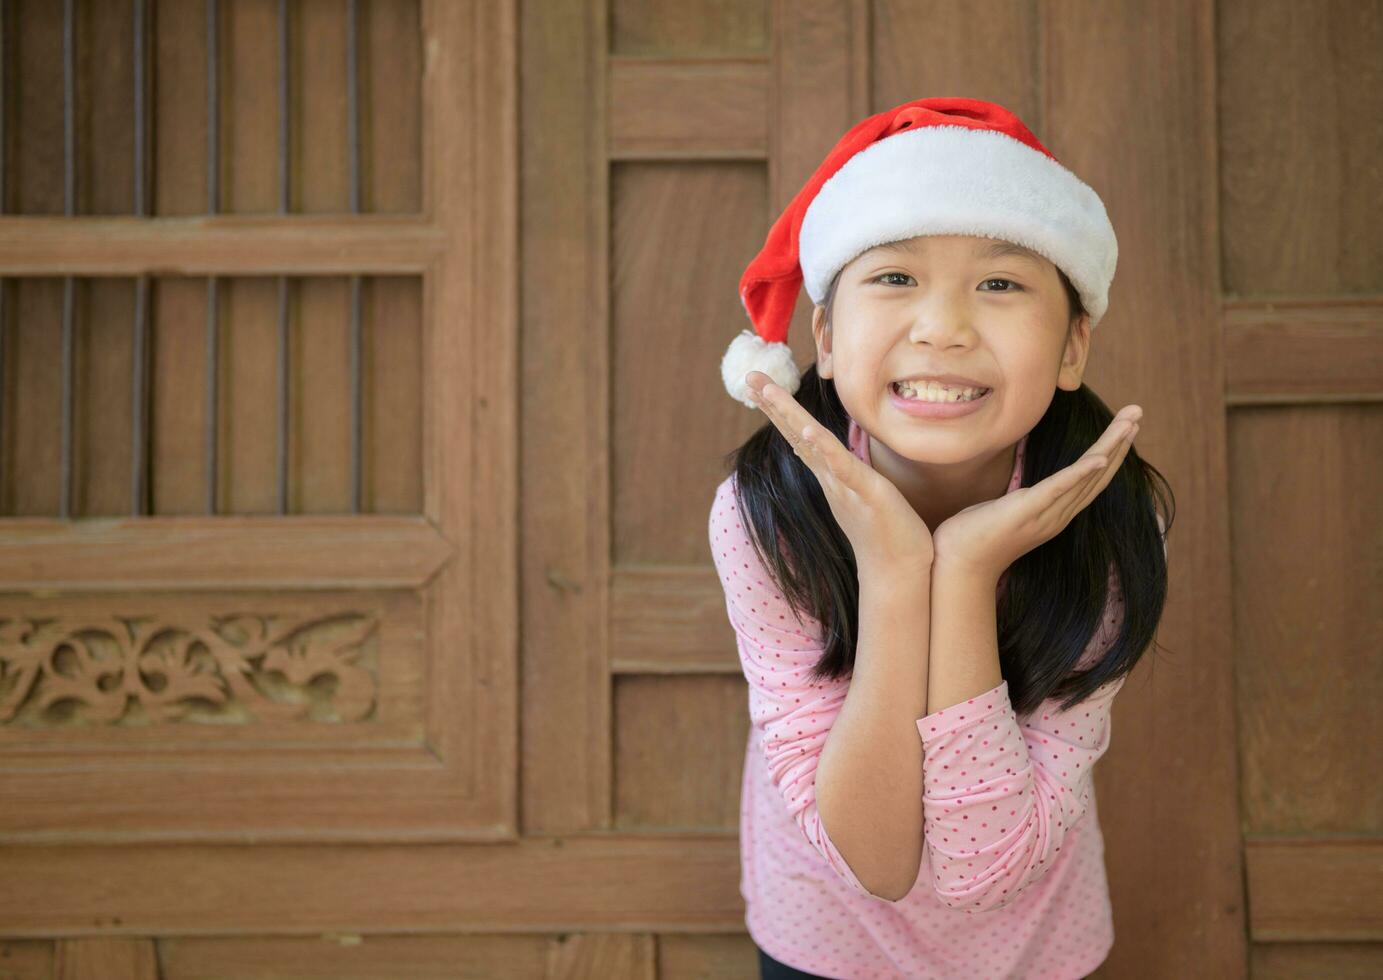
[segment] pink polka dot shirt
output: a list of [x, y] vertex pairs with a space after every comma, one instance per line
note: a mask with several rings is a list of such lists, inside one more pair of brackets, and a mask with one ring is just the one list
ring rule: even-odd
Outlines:
[[[709, 518], [709, 539], [748, 688], [750, 730], [743, 770], [740, 814], [741, 888], [748, 932], [760, 948], [784, 964], [830, 978], [1080, 978], [1104, 961], [1115, 939], [1091, 771], [1111, 743], [1110, 705], [1125, 678], [1111, 682], [1066, 713], [1051, 698], [1026, 717], [1015, 715], [1006, 684], [916, 720], [924, 758], [922, 806], [925, 842], [915, 887], [899, 902], [877, 897], [864, 888], [834, 845], [817, 810], [814, 787], [819, 756], [848, 690], [850, 676], [812, 684], [807, 673], [825, 650], [820, 623], [805, 615], [800, 623], [760, 562], [738, 514], [733, 474], [718, 486]], [[1105, 620], [1079, 662], [1081, 668], [1098, 660], [1117, 634], [1122, 602], [1113, 570]], [[848, 448], [871, 466], [868, 435], [851, 419]], [[1007, 493], [1020, 487], [1026, 435], [1019, 443]]]

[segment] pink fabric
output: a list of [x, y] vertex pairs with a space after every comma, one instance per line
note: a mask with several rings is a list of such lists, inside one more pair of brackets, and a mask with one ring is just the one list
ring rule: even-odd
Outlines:
[[[1123, 677], [1064, 714], [1050, 698], [1028, 717], [1016, 717], [1004, 681], [991, 690], [917, 720], [924, 756], [924, 847], [915, 888], [897, 903], [876, 897], [862, 886], [829, 837], [816, 806], [814, 789], [817, 761], [848, 690], [849, 678], [810, 684], [806, 674], [824, 651], [821, 624], [808, 616], [799, 623], [755, 554], [738, 512], [733, 474], [718, 486], [709, 518], [709, 538], [747, 684], [750, 727], [743, 772], [740, 820], [741, 882], [748, 933], [769, 956], [799, 969], [832, 978], [1072, 978], [1085, 976], [1106, 958], [1115, 938], [1091, 770], [1110, 745], [1110, 709]], [[1118, 631], [1122, 602], [1113, 570], [1105, 621], [1080, 660], [1082, 668], [1099, 659]], [[857, 456], [871, 464], [868, 437], [852, 419], [847, 443]], [[1019, 444], [1008, 492], [1020, 487], [1026, 435]]]

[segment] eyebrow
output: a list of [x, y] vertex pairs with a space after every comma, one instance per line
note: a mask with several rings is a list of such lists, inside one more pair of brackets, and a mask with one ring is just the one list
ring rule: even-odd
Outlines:
[[[1043, 258], [1031, 250], [1006, 240], [991, 240], [986, 244], [978, 245], [972, 253], [975, 259], [994, 259], [1005, 256], [1024, 258], [1041, 263]], [[918, 249], [914, 239], [904, 241], [892, 241], [876, 246], [880, 251], [898, 253], [912, 253]]]

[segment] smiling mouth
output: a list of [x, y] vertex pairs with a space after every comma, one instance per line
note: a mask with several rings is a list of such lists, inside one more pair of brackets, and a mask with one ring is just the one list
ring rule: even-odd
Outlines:
[[984, 387], [956, 386], [934, 384], [930, 383], [922, 386], [903, 386], [897, 380], [889, 385], [894, 394], [905, 400], [945, 404], [950, 403], [960, 403], [977, 400], [988, 394], [993, 389]]

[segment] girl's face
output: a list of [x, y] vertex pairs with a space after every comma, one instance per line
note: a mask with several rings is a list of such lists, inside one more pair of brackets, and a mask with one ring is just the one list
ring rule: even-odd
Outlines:
[[[1089, 319], [1084, 313], [1068, 334], [1068, 297], [1054, 263], [1013, 243], [987, 237], [925, 235], [870, 248], [839, 272], [829, 330], [825, 328], [825, 306], [816, 306], [813, 317], [819, 376], [832, 378], [845, 409], [867, 432], [903, 458], [923, 463], [944, 464], [978, 460], [1015, 445], [1042, 418], [1057, 388], [1079, 389], [1088, 351]], [[892, 382], [905, 377], [958, 374], [993, 390], [973, 412], [953, 418], [920, 418], [904, 412], [893, 403]]]

